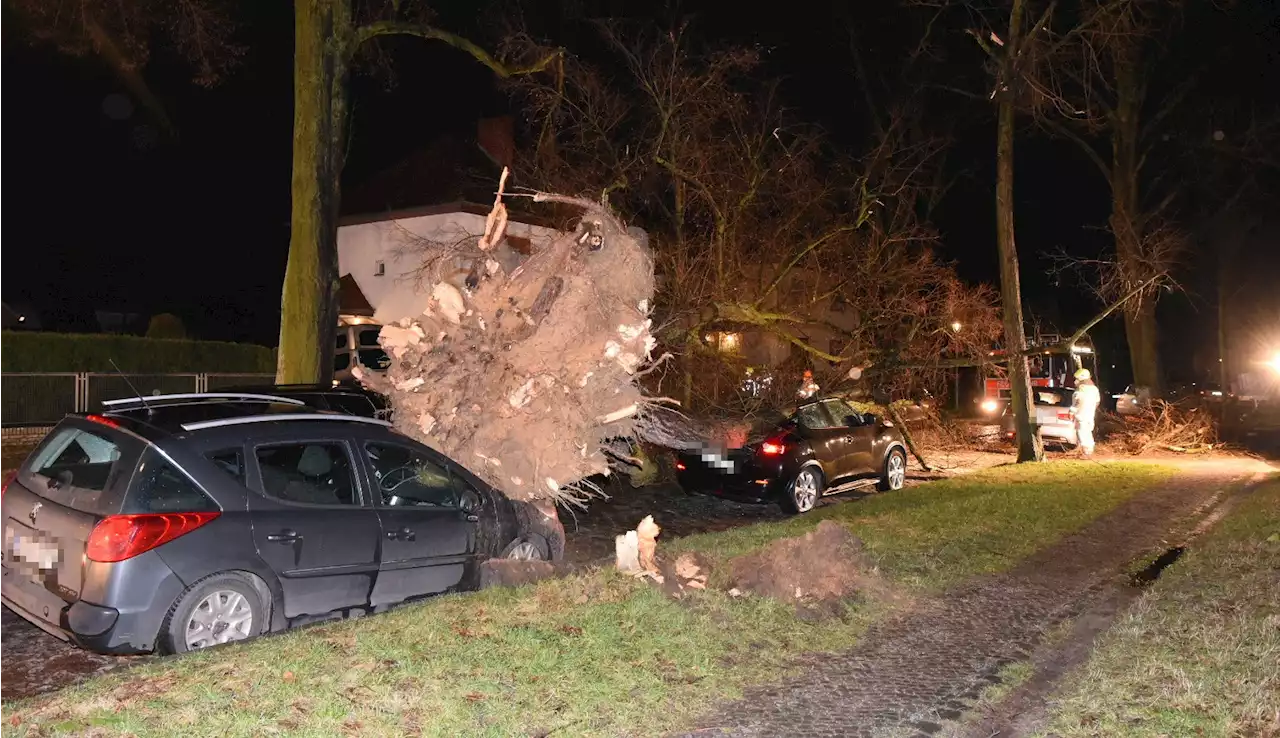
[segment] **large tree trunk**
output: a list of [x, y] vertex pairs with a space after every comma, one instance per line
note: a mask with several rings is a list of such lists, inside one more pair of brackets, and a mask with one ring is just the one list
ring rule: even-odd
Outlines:
[[[1141, 129], [1141, 104], [1144, 94], [1139, 77], [1139, 60], [1136, 48], [1117, 61], [1116, 76], [1117, 103], [1111, 123], [1112, 157], [1111, 185], [1113, 201], [1110, 222], [1116, 241], [1116, 252], [1125, 291], [1145, 281], [1150, 270], [1142, 242], [1145, 227], [1141, 207], [1139, 181], [1140, 171], [1139, 148]], [[1125, 307], [1125, 327], [1135, 385], [1149, 388], [1153, 394], [1160, 394], [1161, 384], [1154, 293], [1136, 296]]]
[[[1024, 320], [1021, 301], [1019, 265], [1014, 235], [1013, 194], [1015, 116], [1013, 91], [1006, 89], [1000, 93], [998, 106], [996, 214], [1005, 346], [1009, 356], [1008, 373], [1011, 389], [1010, 412], [1014, 413], [1018, 447], [1018, 462], [1043, 461], [1043, 446], [1032, 420], [1031, 388], [1027, 360], [1023, 352], [1025, 348]], [[1014, 0], [1010, 20], [1010, 37], [1003, 83], [1008, 89], [1015, 86], [1017, 47], [1022, 31], [1023, 0]]]
[[281, 383], [328, 383], [332, 378], [332, 350], [336, 326], [338, 274], [336, 237], [345, 106], [345, 42], [350, 36], [350, 17], [346, 0], [295, 0], [295, 95], [290, 249], [283, 288], [277, 381]]

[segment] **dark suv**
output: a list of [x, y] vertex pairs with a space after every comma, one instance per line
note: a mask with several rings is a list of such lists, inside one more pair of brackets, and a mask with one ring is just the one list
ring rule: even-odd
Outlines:
[[859, 476], [878, 475], [881, 490], [897, 490], [904, 485], [907, 465], [906, 448], [901, 432], [886, 420], [856, 411], [844, 399], [832, 398], [807, 401], [781, 422], [766, 426], [756, 439], [735, 450], [705, 448], [697, 452], [682, 452], [677, 459], [677, 481], [689, 492], [704, 492], [754, 501], [776, 501], [788, 512], [799, 513], [810, 511], [824, 494], [837, 492], [836, 484]]
[[376, 612], [415, 598], [475, 586], [478, 562], [491, 557], [554, 559], [563, 553], [563, 541], [531, 506], [510, 500], [455, 462], [392, 430], [384, 420], [313, 410], [295, 399], [253, 394], [207, 393], [110, 401], [102, 414], [68, 416], [38, 446], [3, 491], [4, 545], [2, 567], [3, 603], [42, 629], [93, 650], [116, 653], [183, 652], [318, 620]]

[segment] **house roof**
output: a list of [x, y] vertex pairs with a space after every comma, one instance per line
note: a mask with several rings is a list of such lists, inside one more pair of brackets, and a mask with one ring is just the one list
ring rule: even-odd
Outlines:
[[[342, 217], [339, 221], [339, 226], [356, 225], [453, 213], [469, 213], [486, 218], [492, 210], [492, 204], [485, 205], [463, 200], [441, 204], [412, 207]], [[524, 213], [510, 213], [510, 220], [521, 223], [555, 229], [557, 227], [551, 219], [528, 215]]]
[[338, 296], [339, 314], [354, 315], [370, 317], [374, 316], [374, 310], [352, 275], [348, 274], [340, 278]]

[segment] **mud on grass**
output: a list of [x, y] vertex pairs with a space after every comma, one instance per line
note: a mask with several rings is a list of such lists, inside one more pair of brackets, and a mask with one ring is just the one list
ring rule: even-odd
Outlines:
[[[865, 599], [836, 618], [813, 624], [798, 621], [793, 605], [761, 597], [732, 598], [718, 591], [699, 592], [679, 602], [666, 599], [651, 585], [599, 570], [514, 590], [493, 589], [469, 596], [449, 596], [368, 619], [304, 629], [249, 643], [146, 664], [56, 693], [5, 706], [5, 735], [23, 736], [100, 732], [141, 736], [342, 735], [655, 735], [687, 725], [715, 701], [737, 697], [746, 686], [775, 680], [797, 667], [800, 654], [849, 649], [887, 606]], [[1149, 465], [1054, 464], [1001, 469], [839, 505], [794, 520], [681, 539], [666, 551], [700, 550], [718, 558], [754, 551], [776, 538], [805, 532], [826, 517], [850, 526], [885, 573], [897, 582], [942, 584], [984, 571], [998, 570], [1062, 537], [1172, 472]]]
[[1049, 734], [1065, 736], [1137, 736], [1162, 735], [1233, 736], [1280, 736], [1280, 587], [1280, 481], [1271, 481], [1248, 496], [1214, 529], [1187, 550], [1100, 641], [1090, 661], [1067, 681], [1059, 697], [1052, 701]]

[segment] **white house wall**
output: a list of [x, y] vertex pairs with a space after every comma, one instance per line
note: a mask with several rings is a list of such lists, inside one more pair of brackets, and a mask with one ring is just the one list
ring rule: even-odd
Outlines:
[[[338, 230], [339, 277], [351, 275], [375, 312], [374, 320], [384, 324], [421, 313], [426, 307], [431, 283], [453, 270], [470, 267], [463, 261], [441, 268], [442, 274], [432, 276], [426, 285], [415, 270], [423, 264], [423, 249], [432, 244], [454, 244], [468, 238], [478, 238], [483, 232], [486, 218], [471, 213], [454, 212], [342, 226]], [[529, 239], [535, 251], [551, 241], [556, 232], [551, 229], [512, 221], [508, 223], [507, 235]], [[379, 262], [384, 266], [384, 275], [378, 276]]]

